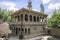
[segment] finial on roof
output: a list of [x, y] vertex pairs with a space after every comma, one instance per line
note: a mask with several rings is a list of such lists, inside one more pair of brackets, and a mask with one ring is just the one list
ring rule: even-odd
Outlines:
[[27, 7], [28, 9], [32, 9], [32, 1], [30, 0], [28, 2], [28, 6]]

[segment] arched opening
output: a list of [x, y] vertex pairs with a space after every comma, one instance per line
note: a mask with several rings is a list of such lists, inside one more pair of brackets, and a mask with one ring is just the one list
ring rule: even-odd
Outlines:
[[36, 16], [33, 17], [34, 21], [35, 23], [36, 21]]
[[27, 29], [25, 29], [25, 34], [27, 34]]
[[42, 17], [40, 17], [40, 22], [42, 22]]
[[22, 29], [22, 33], [24, 31], [23, 27]]
[[30, 34], [30, 28], [28, 28], [28, 34]]
[[20, 27], [19, 30], [20, 32]]
[[18, 19], [18, 16], [15, 16], [15, 20], [17, 23]]
[[21, 14], [21, 22], [23, 19], [23, 14]]
[[16, 34], [17, 36], [19, 31], [17, 27], [16, 29]]
[[28, 21], [28, 16], [29, 15], [25, 14], [25, 21]]
[[32, 15], [30, 15], [30, 21], [32, 21]]
[[15, 30], [15, 26], [14, 29], [12, 30]]
[[42, 18], [42, 22], [44, 22], [44, 18]]
[[18, 14], [18, 21], [20, 21], [20, 16]]
[[14, 17], [17, 18], [17, 16]]
[[39, 17], [37, 17], [37, 22], [39, 22]]

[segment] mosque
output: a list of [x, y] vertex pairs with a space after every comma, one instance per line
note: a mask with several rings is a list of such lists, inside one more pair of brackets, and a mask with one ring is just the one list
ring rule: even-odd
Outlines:
[[11, 15], [12, 17], [12, 22], [10, 23], [12, 28], [12, 32], [14, 32], [11, 34], [18, 36], [20, 35], [21, 38], [29, 38], [43, 35], [46, 35], [46, 30], [45, 32], [46, 29], [45, 28], [47, 24], [47, 16], [49, 15], [36, 11], [32, 10], [32, 1], [30, 0], [28, 1], [28, 5], [27, 8], [22, 8], [19, 10], [15, 12]]

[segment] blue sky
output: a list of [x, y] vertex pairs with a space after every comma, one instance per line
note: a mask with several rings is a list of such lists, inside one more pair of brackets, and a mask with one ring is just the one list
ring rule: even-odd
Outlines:
[[[32, 9], [36, 11], [40, 11], [40, 4], [42, 3], [44, 5], [45, 9], [45, 13], [46, 13], [50, 16], [52, 13], [51, 12], [56, 9], [59, 9], [60, 7], [60, 0], [31, 0], [32, 2]], [[14, 10], [15, 10], [15, 11], [20, 9], [24, 7], [25, 8], [27, 8], [28, 0], [0, 0], [0, 7], [5, 9]]]

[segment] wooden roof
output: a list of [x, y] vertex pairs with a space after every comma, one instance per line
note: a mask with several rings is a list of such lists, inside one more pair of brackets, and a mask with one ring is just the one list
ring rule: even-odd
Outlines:
[[[30, 9], [22, 8], [21, 9], [13, 13], [11, 16], [13, 16], [20, 13], [21, 12], [25, 11], [29, 12], [29, 10]], [[32, 10], [30, 10], [30, 12], [37, 14], [44, 15], [45, 16], [49, 16], [47, 14], [36, 11]]]

